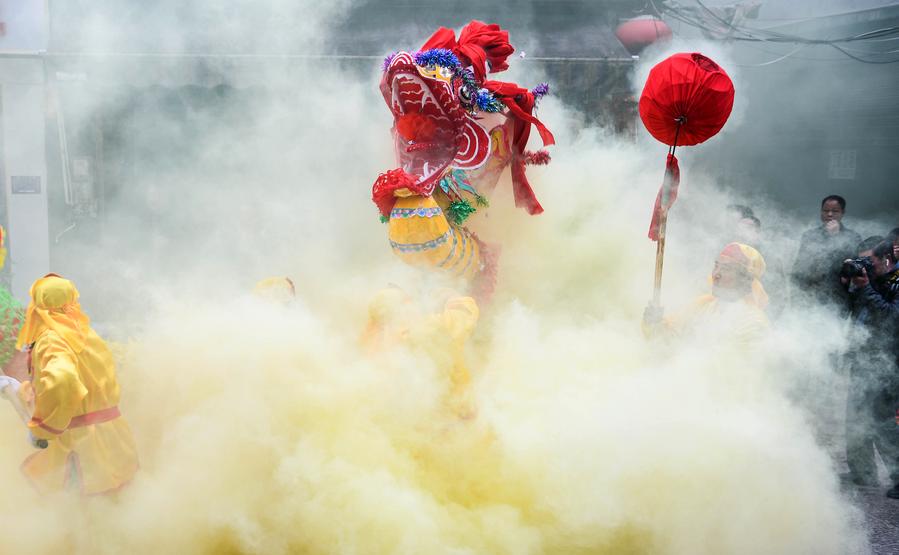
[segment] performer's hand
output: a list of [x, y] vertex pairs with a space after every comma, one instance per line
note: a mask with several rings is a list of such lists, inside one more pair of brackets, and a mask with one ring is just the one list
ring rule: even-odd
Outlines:
[[824, 228], [827, 234], [832, 235], [837, 234], [840, 230], [840, 222], [835, 220], [829, 220], [824, 224]]
[[664, 313], [664, 309], [660, 306], [651, 303], [649, 303], [644, 311], [643, 318], [644, 323], [648, 326], [652, 327], [662, 324]]
[[33, 386], [29, 380], [21, 383], [17, 394], [19, 398], [26, 407], [33, 412], [35, 399], [35, 394]]
[[852, 278], [852, 283], [854, 287], [860, 289], [866, 287], [870, 283], [869, 278], [867, 274], [866, 269], [862, 268], [862, 274], [858, 276]]
[[4, 374], [13, 378], [20, 382], [23, 382], [29, 380], [28, 364], [27, 360], [28, 356], [26, 352], [16, 350], [2, 370]]

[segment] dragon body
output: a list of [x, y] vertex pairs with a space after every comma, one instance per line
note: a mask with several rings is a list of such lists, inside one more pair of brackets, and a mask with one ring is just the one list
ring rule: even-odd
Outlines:
[[442, 27], [416, 52], [399, 51], [386, 59], [379, 89], [394, 118], [392, 133], [398, 167], [380, 175], [374, 185], [372, 198], [388, 225], [388, 238], [393, 252], [406, 263], [449, 274], [465, 281], [473, 292], [489, 296], [494, 284], [496, 253], [464, 225], [470, 216], [487, 205], [506, 166], [511, 168], [515, 203], [535, 215], [543, 211], [525, 176], [525, 164], [549, 162], [546, 152], [530, 153], [525, 150], [532, 125], [537, 127], [545, 145], [554, 143], [551, 133], [532, 115], [537, 101], [547, 90], [546, 84], [529, 91], [514, 84], [488, 80], [486, 75], [507, 69], [507, 57], [515, 51], [508, 41], [508, 33], [497, 26], [474, 21], [463, 28], [457, 41], [454, 31]]

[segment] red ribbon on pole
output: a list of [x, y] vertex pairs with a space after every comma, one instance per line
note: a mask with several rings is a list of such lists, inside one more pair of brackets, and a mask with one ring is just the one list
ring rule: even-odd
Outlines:
[[648, 236], [652, 241], [658, 241], [660, 236], [660, 226], [662, 218], [662, 213], [668, 211], [677, 199], [680, 177], [680, 173], [677, 159], [673, 154], [669, 154], [667, 158], [665, 176], [664, 174], [663, 183], [658, 192], [654, 207], [650, 226]]

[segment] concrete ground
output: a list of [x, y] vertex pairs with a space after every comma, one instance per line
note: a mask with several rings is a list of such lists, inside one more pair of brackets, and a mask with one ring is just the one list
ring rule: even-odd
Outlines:
[[[842, 485], [847, 502], [860, 509], [864, 523], [858, 523], [867, 530], [870, 551], [863, 549], [858, 553], [870, 553], [874, 555], [899, 555], [899, 500], [887, 498], [884, 493], [891, 487], [883, 461], [878, 456], [877, 461], [879, 478], [882, 485], [878, 487], [860, 487], [848, 484]], [[826, 387], [817, 387], [814, 397], [817, 401], [810, 404], [806, 403], [806, 408], [814, 417], [819, 442], [831, 456], [840, 474], [848, 472], [845, 456], [845, 422], [846, 392], [849, 381], [843, 376], [830, 376]]]
[[870, 552], [874, 555], [892, 555], [899, 554], [899, 500], [889, 499], [884, 494], [886, 487], [873, 488], [869, 487], [850, 487], [846, 489], [848, 499], [863, 511], [870, 545]]

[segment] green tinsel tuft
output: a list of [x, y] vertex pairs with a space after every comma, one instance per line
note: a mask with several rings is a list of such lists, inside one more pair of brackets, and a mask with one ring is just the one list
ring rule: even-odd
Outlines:
[[482, 207], [489, 207], [489, 202], [487, 198], [480, 195], [476, 195], [476, 202], [477, 206]]
[[382, 214], [379, 217], [381, 223], [388, 223], [389, 221], [389, 217]]
[[454, 201], [449, 205], [447, 212], [453, 223], [460, 226], [470, 215], [477, 210], [466, 200], [463, 199]]

